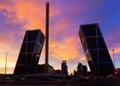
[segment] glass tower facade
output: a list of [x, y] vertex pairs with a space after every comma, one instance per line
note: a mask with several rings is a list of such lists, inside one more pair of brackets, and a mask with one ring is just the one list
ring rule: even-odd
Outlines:
[[42, 49], [44, 42], [44, 38], [45, 38], [41, 30], [30, 30], [26, 31], [24, 39], [22, 45], [18, 58], [14, 72], [15, 75], [28, 74], [36, 73], [36, 71], [39, 59]]
[[84, 51], [85, 54], [90, 68], [92, 73], [93, 74], [100, 75], [104, 75], [113, 74], [114, 70], [114, 66], [113, 64], [110, 56], [106, 45], [103, 37], [99, 27], [98, 24], [88, 24], [86, 25], [81, 25], [79, 30], [79, 34], [80, 38]]

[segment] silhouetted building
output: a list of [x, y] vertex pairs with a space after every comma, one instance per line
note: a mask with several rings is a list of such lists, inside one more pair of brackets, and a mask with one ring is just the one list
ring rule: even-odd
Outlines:
[[24, 74], [31, 74], [36, 73], [36, 71], [39, 59], [42, 49], [44, 42], [44, 36], [42, 32], [40, 31], [42, 30], [30, 30], [26, 31], [24, 39], [22, 45], [18, 58], [14, 72], [15, 76], [17, 73], [17, 75]]
[[[45, 64], [39, 64], [37, 67], [37, 73], [45, 73]], [[50, 65], [48, 65], [48, 70], [49, 74], [50, 72], [54, 72], [54, 68]]]
[[82, 63], [79, 63], [77, 67], [77, 74], [80, 76], [86, 76], [87, 74], [87, 66], [86, 65], [82, 65]]
[[101, 32], [99, 28], [98, 24], [88, 24], [86, 25], [81, 25], [80, 27], [79, 34], [82, 44], [87, 60], [91, 70], [92, 74], [101, 75], [113, 74], [114, 70], [114, 67], [111, 59], [106, 45]]
[[62, 74], [61, 71], [62, 70], [56, 69], [58, 70], [54, 70], [55, 72], [56, 73], [60, 75]]
[[83, 66], [80, 62], [77, 67], [77, 71], [78, 75], [82, 76], [83, 74]]
[[78, 72], [75, 70], [73, 70], [73, 75], [74, 77], [78, 77]]
[[83, 65], [83, 76], [86, 76], [87, 74], [87, 66], [85, 65]]
[[63, 75], [67, 75], [68, 74], [68, 70], [67, 63], [65, 60], [61, 63], [61, 67], [62, 73]]

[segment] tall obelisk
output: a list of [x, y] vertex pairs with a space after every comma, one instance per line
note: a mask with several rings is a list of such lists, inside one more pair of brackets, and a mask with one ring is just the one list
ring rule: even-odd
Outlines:
[[45, 72], [48, 72], [48, 65], [49, 51], [49, 2], [47, 2], [46, 5], [46, 40], [45, 53]]

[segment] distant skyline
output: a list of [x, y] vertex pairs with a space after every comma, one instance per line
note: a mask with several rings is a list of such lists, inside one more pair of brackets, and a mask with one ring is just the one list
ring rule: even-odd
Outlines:
[[[68, 69], [71, 74], [75, 68], [76, 69], [79, 62], [85, 65], [88, 65], [83, 50], [80, 39], [78, 34], [80, 25], [85, 24], [98, 23], [99, 25], [110, 53], [112, 59], [113, 61], [113, 54], [112, 49], [114, 49], [114, 54], [116, 67], [120, 67], [120, 42], [119, 38], [120, 34], [120, 4], [119, 6], [120, 1], [118, 0], [26, 0], [28, 1], [22, 0], [0, 0], [0, 67], [0, 72], [4, 70], [1, 67], [5, 67], [5, 63], [6, 51], [8, 54], [8, 58], [7, 67], [15, 67], [15, 66], [19, 53], [22, 43], [23, 38], [26, 30], [35, 29], [36, 29], [40, 28], [45, 35], [45, 6], [47, 1], [51, 2], [50, 3], [50, 28], [49, 26], [50, 32], [50, 49], [49, 51], [50, 55], [49, 59], [50, 57], [49, 63], [56, 69], [61, 69], [61, 63], [63, 60], [67, 60]], [[45, 44], [40, 59], [39, 63], [42, 64], [44, 63]]]

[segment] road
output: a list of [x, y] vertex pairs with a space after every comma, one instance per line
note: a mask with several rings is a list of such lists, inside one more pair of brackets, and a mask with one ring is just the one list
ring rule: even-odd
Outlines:
[[120, 86], [120, 79], [90, 79], [88, 80], [61, 80], [51, 81], [47, 81], [33, 80], [22, 81], [8, 80], [0, 80], [0, 86]]

